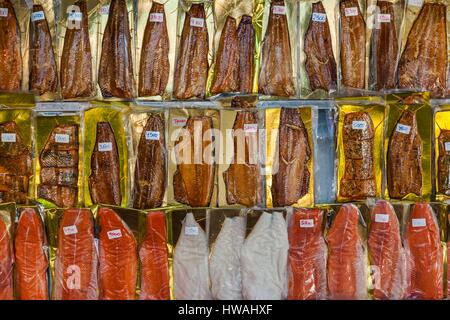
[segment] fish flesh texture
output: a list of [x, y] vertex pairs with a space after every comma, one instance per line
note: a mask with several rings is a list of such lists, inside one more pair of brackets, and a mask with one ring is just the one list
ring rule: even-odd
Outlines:
[[134, 300], [137, 277], [138, 260], [137, 255], [137, 242], [132, 232], [129, 228], [116, 212], [108, 208], [100, 208], [98, 215], [100, 229], [99, 238], [99, 269], [98, 273], [99, 295], [99, 300]]
[[450, 143], [450, 130], [441, 130], [438, 139], [438, 146], [439, 150], [438, 157], [438, 170], [437, 174], [438, 186], [438, 192], [446, 195], [450, 195], [450, 147], [449, 149]]
[[279, 300], [287, 298], [287, 270], [289, 245], [286, 222], [281, 212], [275, 212], [271, 214], [263, 212], [255, 226], [246, 239], [241, 250], [241, 262], [243, 293], [243, 298], [249, 300]]
[[125, 0], [111, 0], [109, 11], [108, 20], [103, 35], [101, 56], [100, 57], [98, 81], [102, 95], [106, 98], [114, 97], [128, 99], [133, 98], [133, 75], [131, 39], [127, 6]]
[[233, 127], [234, 143], [234, 153], [232, 162], [227, 170], [223, 173], [223, 177], [226, 187], [226, 196], [228, 204], [240, 204], [249, 207], [253, 207], [261, 202], [261, 179], [259, 170], [258, 151], [258, 132], [257, 128], [258, 124], [257, 113], [249, 111], [239, 111], [236, 116]]
[[373, 90], [377, 90], [391, 89], [396, 87], [396, 69], [399, 52], [399, 44], [396, 27], [396, 18], [394, 10], [394, 5], [392, 2], [381, 0], [383, 1], [377, 1], [378, 14], [389, 15], [389, 21], [379, 21], [379, 15], [376, 16], [376, 23], [375, 28], [372, 29], [371, 48], [370, 55], [371, 53], [371, 70], [369, 78], [370, 86]]
[[[340, 0], [340, 35], [340, 52], [341, 68], [342, 86], [351, 88], [364, 89], [365, 85], [365, 77], [366, 33], [366, 28], [364, 19], [357, 0]], [[358, 13], [355, 15], [355, 11]]]
[[[139, 96], [152, 96], [163, 95], [168, 83], [170, 70], [169, 53], [169, 42], [164, 5], [156, 2], [152, 2], [152, 6], [149, 14], [149, 18], [146, 25], [143, 38], [140, 62], [139, 79]], [[161, 19], [152, 17], [163, 17]]]
[[97, 122], [97, 132], [95, 146], [91, 158], [91, 173], [89, 177], [89, 185], [90, 195], [94, 204], [110, 204], [118, 206], [121, 204], [120, 175], [120, 166], [118, 149], [113, 130], [109, 122]]
[[[331, 35], [329, 26], [325, 10], [321, 2], [316, 2], [312, 4], [312, 13], [308, 28], [305, 35], [304, 48], [306, 57], [305, 66], [309, 81], [310, 87], [312, 91], [320, 89], [327, 91], [336, 90], [337, 84], [337, 73], [335, 57], [333, 53]], [[325, 21], [315, 21], [312, 16], [316, 13], [325, 15]]]
[[255, 44], [255, 31], [253, 27], [252, 21], [252, 17], [247, 15], [243, 15], [240, 22], [237, 30], [238, 52], [239, 59], [238, 76], [239, 86], [238, 91], [241, 93], [248, 94], [252, 93], [253, 83], [254, 68]]
[[414, 22], [407, 39], [406, 45], [401, 57], [398, 68], [399, 87], [420, 90], [430, 91], [433, 96], [443, 96], [446, 94], [447, 78], [447, 66], [448, 62], [447, 53], [446, 19], [447, 15], [446, 13], [447, 9], [446, 5], [442, 3], [424, 3], [418, 16]]
[[[57, 91], [58, 83], [58, 77], [52, 39], [49, 27], [43, 7], [40, 5], [33, 5], [32, 14], [30, 24], [30, 44], [29, 48], [30, 52], [30, 75], [29, 86], [30, 90], [35, 92], [39, 95], [42, 95], [46, 93], [54, 93]], [[33, 16], [34, 12], [38, 18], [33, 22]], [[41, 13], [43, 18], [42, 20], [39, 13]]]
[[[447, 298], [450, 297], [450, 268], [447, 267]], [[447, 261], [447, 266], [449, 265], [450, 261], [450, 242], [448, 239], [447, 244]], [[447, 223], [450, 223], [450, 213], [447, 217]]]
[[146, 217], [146, 234], [139, 250], [139, 254], [141, 265], [141, 285], [140, 300], [170, 300], [169, 272], [166, 225], [164, 212], [157, 211], [155, 212], [149, 212]]
[[11, 202], [24, 203], [27, 201], [27, 197], [29, 185], [29, 179], [32, 174], [32, 162], [30, 149], [23, 142], [22, 136], [17, 125], [14, 121], [9, 121], [0, 123], [0, 135], [4, 138], [0, 140], [0, 202]]
[[376, 187], [373, 152], [374, 136], [375, 131], [372, 120], [369, 113], [360, 111], [362, 112], [354, 112], [346, 114], [344, 118], [342, 141], [343, 140], [345, 163], [345, 171], [340, 183], [340, 195], [350, 199], [361, 199], [367, 197], [373, 197], [376, 193]]
[[165, 135], [165, 125], [164, 120], [161, 115], [153, 114], [148, 118], [141, 135], [138, 146], [138, 152], [135, 170], [134, 191], [134, 203], [133, 207], [139, 209], [160, 207], [163, 201], [166, 184], [166, 158]]
[[61, 88], [62, 98], [67, 99], [89, 97], [93, 94], [94, 87], [92, 69], [92, 56], [89, 35], [89, 30], [87, 6], [86, 0], [79, 0], [73, 5], [78, 6], [81, 17], [81, 21], [69, 20], [67, 24], [71, 24], [66, 30], [61, 60], [60, 73]]
[[39, 214], [33, 208], [26, 208], [21, 213], [18, 222], [15, 234], [15, 280], [18, 300], [48, 300], [48, 289], [47, 272], [49, 263], [47, 253], [44, 248], [46, 239], [43, 222]]
[[40, 178], [40, 184], [38, 187], [38, 196], [54, 203], [59, 207], [71, 207], [75, 206], [78, 196], [78, 178], [79, 146], [79, 139], [78, 134], [79, 130], [79, 126], [75, 124], [61, 124], [53, 128], [40, 154], [40, 163], [41, 167]]
[[422, 188], [422, 167], [421, 163], [422, 151], [422, 142], [418, 130], [416, 116], [415, 112], [406, 110], [402, 114], [396, 125], [395, 129], [391, 135], [389, 142], [387, 157], [387, 170], [388, 190], [391, 198], [401, 198], [411, 193], [421, 196]]
[[212, 299], [210, 288], [210, 283], [208, 259], [209, 252], [207, 236], [205, 232], [197, 222], [192, 213], [188, 213], [182, 223], [182, 229], [174, 250], [173, 266], [174, 280], [174, 295], [177, 300], [208, 300]]
[[209, 266], [211, 283], [211, 292], [214, 299], [223, 300], [242, 300], [242, 288], [241, 265], [240, 261], [241, 251], [245, 239], [246, 231], [246, 222], [245, 217], [237, 216], [232, 218], [226, 217], [220, 232], [217, 237], [211, 251]]
[[238, 78], [239, 76], [239, 51], [236, 25], [236, 21], [233, 17], [228, 16], [225, 22], [220, 39], [214, 70], [214, 79], [211, 88], [211, 95], [227, 92], [234, 92], [238, 90], [239, 84]]
[[359, 232], [359, 223], [360, 213], [358, 208], [352, 204], [344, 204], [339, 210], [329, 230], [327, 239], [329, 252], [328, 259], [328, 271], [327, 276], [328, 282], [329, 298], [341, 300], [358, 300], [366, 298], [366, 279], [365, 270], [366, 266], [365, 255], [365, 250], [362, 237]]
[[94, 223], [92, 214], [89, 209], [69, 209], [64, 211], [63, 215], [59, 224], [58, 232], [56, 258], [55, 265], [55, 274], [53, 298], [57, 300], [95, 300], [98, 298], [97, 275], [98, 258], [95, 246], [94, 231]]
[[183, 30], [181, 35], [180, 44], [175, 72], [174, 95], [177, 99], [204, 98], [209, 65], [208, 59], [209, 47], [209, 40], [208, 31], [206, 23], [206, 16], [203, 3], [192, 4], [190, 10], [186, 13], [184, 21]]
[[5, 91], [15, 91], [20, 90], [21, 86], [23, 69], [22, 68], [21, 43], [21, 37], [19, 23], [12, 3], [8, 0], [2, 0], [0, 3], [0, 7], [7, 10], [6, 16], [0, 18], [0, 30], [3, 30], [0, 34], [0, 90]]
[[293, 66], [291, 54], [290, 38], [286, 13], [279, 13], [285, 10], [284, 0], [275, 0], [271, 2], [267, 30], [262, 45], [262, 54], [261, 69], [259, 77], [259, 93], [264, 95], [285, 96], [291, 96], [295, 95], [295, 88], [293, 80]]
[[306, 128], [297, 109], [293, 108], [281, 108], [278, 138], [279, 143], [277, 144], [278, 154], [274, 168], [278, 165], [278, 169], [272, 177], [272, 185], [271, 189], [273, 205], [276, 207], [290, 206], [306, 195], [309, 189], [310, 179], [310, 173], [308, 167], [308, 163], [311, 157], [311, 152], [308, 135]]
[[378, 200], [371, 212], [370, 217], [370, 226], [368, 236], [368, 249], [369, 259], [372, 271], [372, 277], [374, 280], [373, 293], [373, 297], [378, 300], [395, 300], [402, 299], [405, 288], [406, 281], [406, 258], [400, 234], [400, 227], [398, 219], [393, 207], [389, 202], [382, 200]]
[[440, 240], [440, 232], [437, 220], [430, 205], [426, 203], [415, 203], [413, 207], [404, 232], [404, 242], [407, 260], [407, 275], [408, 283], [406, 291], [406, 299], [438, 300], [443, 298], [443, 252]]
[[[210, 203], [214, 186], [215, 168], [213, 155], [214, 151], [212, 139], [212, 133], [213, 125], [212, 118], [208, 116], [193, 116], [188, 119], [185, 128], [186, 135], [180, 136], [175, 145], [175, 151], [177, 163], [177, 168], [173, 178], [173, 183], [175, 200], [181, 203], [189, 205], [193, 207], [207, 207]], [[198, 151], [198, 143], [202, 148]], [[185, 139], [190, 139], [190, 142], [186, 142]], [[197, 159], [199, 154], [201, 159]]]
[[288, 224], [289, 249], [288, 264], [288, 300], [321, 300], [326, 298], [327, 290], [326, 268], [327, 260], [327, 246], [323, 234], [323, 224], [324, 212], [319, 209], [303, 209], [295, 209]]
[[[11, 238], [9, 229], [4, 221], [0, 218], [0, 300], [13, 300], [14, 298], [13, 293], [14, 289], [13, 282], [13, 255], [11, 242]], [[5, 213], [9, 215], [10, 214], [4, 211], [0, 213]]]

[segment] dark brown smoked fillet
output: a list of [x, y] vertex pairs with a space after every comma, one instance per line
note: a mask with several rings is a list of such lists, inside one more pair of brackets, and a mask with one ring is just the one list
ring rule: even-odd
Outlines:
[[239, 92], [247, 94], [252, 93], [254, 69], [255, 31], [253, 27], [252, 20], [251, 16], [243, 15], [239, 24], [237, 31], [238, 42], [239, 64], [238, 76], [239, 80]]
[[[438, 157], [438, 168], [437, 172], [438, 188], [438, 192], [442, 193], [446, 195], [450, 195], [450, 148], [448, 147], [450, 144], [450, 130], [441, 130], [438, 139], [438, 146], [439, 150]], [[446, 148], [446, 144], [448, 145]]]

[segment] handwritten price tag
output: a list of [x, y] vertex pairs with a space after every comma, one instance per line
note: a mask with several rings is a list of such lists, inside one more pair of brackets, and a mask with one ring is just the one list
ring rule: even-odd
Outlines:
[[385, 214], [376, 214], [375, 217], [375, 222], [380, 223], [388, 223], [389, 221], [389, 215]]
[[312, 17], [312, 21], [316, 22], [320, 22], [322, 23], [326, 22], [326, 14], [322, 13], [313, 12]]
[[1, 136], [1, 141], [4, 142], [11, 143], [15, 143], [16, 141], [16, 134], [14, 133], [2, 133]]
[[347, 17], [354, 16], [358, 16], [358, 8], [356, 7], [348, 7], [350, 8], [345, 8], [344, 10], [346, 18]]
[[410, 132], [411, 127], [407, 125], [399, 124], [398, 124], [396, 128], [396, 131], [403, 134], [409, 134]]
[[62, 143], [66, 144], [70, 142], [70, 138], [69, 135], [65, 134], [56, 134], [55, 137], [55, 142], [58, 143]]
[[36, 11], [38, 12], [33, 12], [31, 16], [31, 21], [33, 22], [43, 20], [45, 19], [45, 15], [43, 11]]
[[161, 13], [150, 13], [149, 17], [149, 21], [152, 22], [163, 22], [164, 20], [164, 15]]
[[146, 140], [160, 140], [160, 132], [158, 131], [147, 131], [146, 130], [145, 135]]
[[285, 6], [273, 6], [273, 8], [272, 12], [277, 15], [284, 15], [286, 14], [286, 10]]
[[112, 150], [112, 143], [110, 142], [102, 142], [98, 143], [98, 151], [103, 152], [113, 151]]
[[356, 120], [352, 122], [352, 129], [357, 130], [363, 130], [367, 129], [367, 123], [364, 121], [358, 121]]
[[300, 222], [300, 228], [313, 228], [314, 226], [314, 220], [312, 219], [301, 219]]
[[0, 8], [0, 17], [7, 17], [8, 15], [8, 8]]
[[204, 27], [204, 19], [200, 18], [198, 18], [192, 17], [190, 20], [190, 26], [195, 27], [200, 27], [200, 28]]

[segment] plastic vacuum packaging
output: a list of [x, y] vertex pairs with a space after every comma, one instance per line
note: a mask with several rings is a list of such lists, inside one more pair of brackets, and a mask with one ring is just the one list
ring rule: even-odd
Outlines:
[[287, 225], [282, 211], [275, 211], [270, 213], [266, 211], [248, 211], [248, 226], [252, 228], [244, 242], [241, 252], [241, 268], [243, 292], [243, 298], [249, 300], [281, 300], [287, 298], [288, 288], [288, 280], [287, 271], [289, 244], [287, 229]]
[[301, 97], [316, 98], [325, 98], [330, 94], [337, 90], [337, 83], [338, 39], [336, 13], [339, 4], [339, 0], [323, 0], [321, 1], [311, 0], [300, 1], [300, 16], [299, 43], [300, 47], [299, 52], [300, 57], [299, 64], [299, 73], [300, 93]]
[[0, 204], [0, 271], [0, 300], [14, 300], [14, 288], [13, 281], [14, 277], [13, 272], [14, 255], [13, 246], [13, 236], [15, 216], [15, 206], [13, 202], [8, 204]]
[[368, 97], [366, 98], [348, 98], [337, 100], [337, 104], [339, 109], [339, 118], [337, 143], [338, 165], [338, 193], [337, 200], [342, 202], [354, 200], [362, 200], [369, 197], [380, 197], [382, 193], [382, 185], [383, 141], [385, 126], [385, 107], [380, 97]]
[[433, 135], [434, 143], [434, 166], [435, 170], [434, 175], [434, 189], [436, 193], [436, 200], [441, 201], [450, 199], [450, 101], [444, 100], [436, 103], [433, 109], [434, 111], [434, 137]]
[[178, 300], [208, 300], [212, 299], [210, 288], [210, 281], [208, 257], [209, 256], [208, 239], [208, 235], [207, 210], [201, 209], [193, 209], [191, 210], [176, 210], [171, 212], [173, 239], [172, 237], [173, 255], [173, 282], [174, 298]]
[[[450, 260], [450, 255], [449, 257], [450, 249], [450, 239], [448, 231], [447, 231], [446, 240], [446, 261], [445, 261], [447, 268], [447, 281], [446, 285], [447, 285], [446, 297], [447, 301], [450, 297], [450, 279], [449, 274], [450, 276], [450, 271], [448, 267]], [[447, 205], [445, 206], [446, 210], [444, 214], [445, 218], [445, 223], [447, 227], [449, 231], [450, 219], [449, 209], [450, 207]]]
[[216, 142], [220, 137], [219, 126], [220, 122], [218, 110], [206, 109], [211, 108], [212, 104], [208, 102], [200, 103], [189, 103], [190, 108], [178, 109], [171, 109], [169, 115], [169, 139], [168, 143], [169, 147], [169, 158], [168, 201], [169, 205], [184, 204], [193, 207], [203, 207], [216, 206], [217, 202], [217, 188], [216, 157], [219, 152], [215, 152]]
[[136, 62], [135, 75], [138, 86], [138, 96], [143, 98], [160, 99], [169, 99], [173, 90], [173, 82], [175, 66], [177, 21], [177, 13], [178, 1], [174, 0], [166, 1], [138, 0], [137, 5], [136, 48]]
[[128, 198], [128, 188], [127, 184], [128, 170], [128, 150], [127, 146], [128, 134], [126, 131], [127, 124], [123, 112], [127, 105], [118, 103], [111, 104], [107, 103], [99, 103], [91, 105], [92, 107], [84, 112], [84, 191], [85, 205], [89, 206], [92, 204], [107, 204], [119, 206], [127, 204]]
[[395, 93], [387, 97], [387, 102], [389, 105], [389, 112], [385, 142], [386, 161], [387, 187], [385, 191], [385, 198], [408, 200], [429, 199], [431, 192], [431, 151], [432, 109], [429, 102], [427, 93]]

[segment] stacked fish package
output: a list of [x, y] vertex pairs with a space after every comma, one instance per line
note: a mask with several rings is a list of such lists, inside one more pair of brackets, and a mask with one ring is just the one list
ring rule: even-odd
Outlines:
[[433, 184], [433, 188], [435, 195], [437, 201], [447, 201], [450, 194], [450, 175], [449, 171], [450, 167], [449, 157], [450, 147], [450, 122], [449, 124], [450, 109], [448, 104], [445, 103], [449, 101], [442, 101], [443, 104], [435, 105], [434, 108], [434, 134], [433, 138], [434, 146], [434, 157], [433, 161], [434, 165]]

